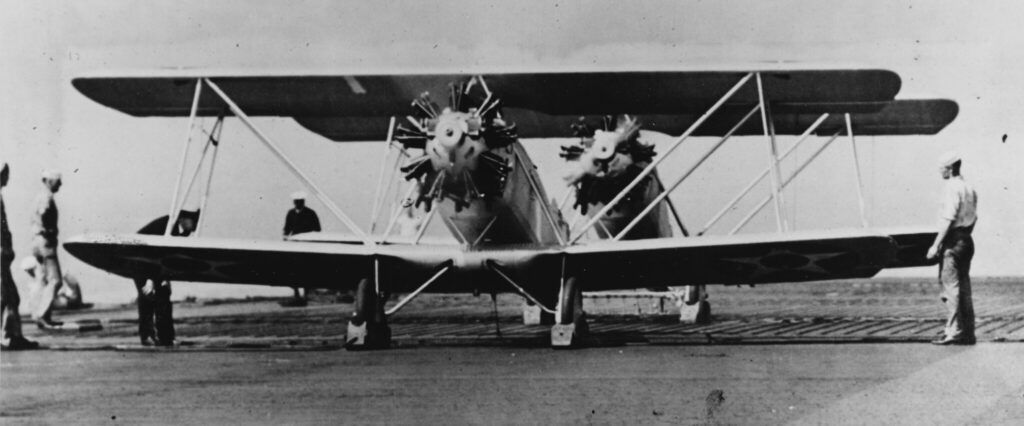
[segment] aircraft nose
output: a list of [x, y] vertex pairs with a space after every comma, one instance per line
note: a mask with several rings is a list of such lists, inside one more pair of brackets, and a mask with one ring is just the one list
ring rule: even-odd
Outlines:
[[435, 137], [439, 145], [448, 149], [452, 149], [462, 144], [466, 129], [462, 128], [465, 127], [465, 122], [446, 122], [444, 123], [439, 123], [435, 132], [436, 136]]
[[618, 144], [618, 134], [612, 132], [596, 131], [594, 141], [591, 150], [593, 157], [598, 160], [606, 161], [612, 158], [616, 151]]

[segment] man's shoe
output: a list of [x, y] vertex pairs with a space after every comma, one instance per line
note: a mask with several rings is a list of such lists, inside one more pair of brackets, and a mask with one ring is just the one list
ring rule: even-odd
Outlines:
[[45, 331], [61, 331], [64, 323], [50, 320], [37, 320], [36, 324], [39, 329]]
[[173, 340], [167, 341], [163, 340], [159, 340], [156, 342], [156, 346], [163, 347], [172, 347], [177, 346], [177, 341]]
[[966, 338], [962, 337], [956, 338], [948, 336], [944, 336], [931, 342], [932, 344], [939, 345], [973, 345], [976, 343], [976, 339], [974, 337], [970, 337]]
[[37, 342], [31, 341], [21, 336], [17, 336], [10, 339], [10, 340], [6, 345], [1, 346], [5, 350], [31, 350], [38, 349], [39, 345]]

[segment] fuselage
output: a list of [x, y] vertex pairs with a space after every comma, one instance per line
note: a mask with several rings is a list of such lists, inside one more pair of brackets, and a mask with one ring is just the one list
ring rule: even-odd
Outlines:
[[524, 244], [538, 246], [558, 245], [566, 239], [568, 227], [556, 207], [549, 201], [532, 160], [516, 138], [507, 136], [508, 129], [515, 129], [499, 119], [487, 119], [474, 113], [453, 111], [447, 108], [424, 124], [428, 137], [423, 146], [424, 156], [414, 159], [407, 168], [409, 179], [418, 179], [420, 187], [417, 204], [425, 204], [427, 209], [437, 209], [430, 214], [439, 215], [456, 240], [469, 247]]
[[[456, 239], [471, 246], [525, 244], [545, 246], [558, 245], [560, 240], [556, 233], [565, 239], [568, 227], [558, 210], [550, 201], [540, 181], [536, 168], [522, 145], [518, 141], [507, 146], [486, 151], [494, 157], [500, 158], [508, 167], [503, 183], [494, 194], [472, 200], [465, 205], [459, 206], [457, 200], [443, 199], [435, 205], [439, 214], [446, 218], [445, 224]], [[461, 177], [455, 180], [451, 185], [465, 185]]]
[[[469, 291], [496, 292], [510, 291], [509, 284], [480, 262], [494, 257], [488, 252], [501, 251], [507, 274], [516, 275], [518, 271], [546, 271], [545, 277], [555, 277], [538, 281], [538, 276], [520, 276], [513, 279], [526, 281], [542, 298], [549, 299], [557, 294], [559, 279], [569, 266], [542, 260], [533, 254], [566, 244], [570, 239], [570, 226], [563, 217], [556, 203], [549, 198], [530, 156], [515, 136], [515, 125], [504, 122], [499, 115], [482, 116], [474, 107], [462, 112], [446, 108], [438, 114], [428, 107], [430, 113], [420, 119], [417, 127], [406, 140], [417, 142], [424, 153], [403, 167], [407, 179], [416, 180], [419, 188], [415, 203], [441, 219], [454, 238], [463, 245], [462, 255], [455, 262], [455, 267], [432, 287], [432, 291], [451, 292]], [[576, 182], [578, 203], [582, 214], [594, 215], [649, 163], [654, 150], [649, 146], [635, 143], [637, 125], [629, 132], [607, 132], [583, 157], [587, 162], [579, 162], [581, 180]], [[606, 215], [602, 217], [596, 231], [600, 238], [611, 238], [623, 230], [661, 191], [660, 182], [652, 175], [647, 177]], [[672, 235], [664, 205], [654, 209], [633, 227], [622, 239], [660, 238]], [[509, 261], [509, 254], [524, 250], [514, 261]]]

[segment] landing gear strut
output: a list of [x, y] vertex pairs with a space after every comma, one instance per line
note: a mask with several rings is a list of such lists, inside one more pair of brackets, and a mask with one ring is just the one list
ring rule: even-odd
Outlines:
[[553, 348], [564, 348], [581, 346], [585, 337], [589, 332], [582, 306], [582, 291], [576, 277], [570, 277], [563, 282], [561, 291], [559, 304], [556, 318], [558, 323], [551, 328], [551, 344]]
[[384, 349], [390, 347], [391, 341], [391, 330], [387, 324], [386, 316], [383, 308], [387, 298], [377, 294], [376, 287], [370, 278], [365, 278], [360, 281], [356, 292], [355, 305], [355, 312], [352, 319], [348, 323], [345, 347], [350, 350], [369, 349]]

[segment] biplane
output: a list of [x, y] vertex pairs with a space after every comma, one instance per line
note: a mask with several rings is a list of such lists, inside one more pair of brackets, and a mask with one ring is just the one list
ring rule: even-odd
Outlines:
[[[189, 117], [189, 129], [199, 117], [217, 117], [202, 152], [215, 159], [220, 128], [225, 118], [236, 117], [349, 229], [344, 235], [306, 234], [289, 241], [102, 234], [80, 235], [65, 242], [65, 249], [88, 264], [121, 276], [201, 282], [323, 287], [355, 291], [356, 301], [346, 340], [349, 348], [382, 348], [390, 345], [388, 318], [423, 292], [516, 293], [541, 310], [552, 325], [551, 344], [556, 347], [579, 345], [587, 331], [582, 292], [676, 286], [685, 288], [685, 304], [707, 316], [706, 285], [782, 283], [871, 277], [883, 269], [927, 265], [925, 254], [936, 233], [928, 229], [877, 229], [867, 226], [854, 136], [936, 134], [957, 116], [957, 103], [943, 99], [895, 99], [902, 83], [896, 72], [874, 69], [815, 70], [559, 72], [456, 74], [229, 75], [189, 72], [79, 77], [71, 82], [77, 90], [97, 103], [139, 117]], [[257, 116], [292, 117], [298, 124], [335, 142], [382, 140], [384, 155], [369, 232], [360, 227], [258, 127]], [[862, 221], [859, 227], [831, 231], [790, 230], [782, 214], [782, 189], [835, 140], [849, 141]], [[700, 230], [685, 227], [669, 194], [723, 144], [735, 136], [762, 136], [765, 169]], [[549, 196], [520, 138], [571, 137], [579, 141], [562, 147], [568, 192], [560, 203]], [[691, 137], [715, 137], [718, 141], [674, 182], [662, 182], [656, 169]], [[746, 218], [725, 234], [708, 231], [764, 178], [772, 189]], [[455, 239], [453, 243], [424, 239], [425, 223], [409, 236], [394, 236], [395, 225], [410, 208], [424, 212], [423, 223], [438, 218]], [[778, 232], [745, 234], [736, 231], [771, 203]], [[785, 176], [780, 164], [798, 145], [820, 140], [814, 154]], [[678, 135], [660, 154], [641, 140], [639, 129]], [[170, 208], [172, 218], [181, 208], [185, 153]], [[780, 153], [775, 139], [786, 135], [799, 138], [788, 150]], [[385, 303], [392, 294], [405, 295], [388, 309]], [[401, 202], [384, 202], [391, 190]], [[428, 94], [447, 96], [440, 105]]]

